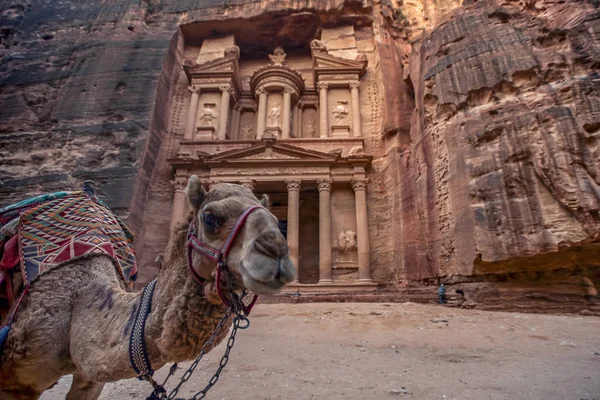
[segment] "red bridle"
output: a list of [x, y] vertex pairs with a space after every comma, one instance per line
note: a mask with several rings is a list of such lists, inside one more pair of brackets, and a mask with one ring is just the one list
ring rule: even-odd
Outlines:
[[195, 251], [217, 263], [215, 282], [217, 293], [222, 303], [228, 308], [237, 307], [241, 308], [245, 315], [249, 314], [257, 300], [259, 296], [255, 295], [247, 307], [242, 301], [240, 305], [234, 305], [231, 300], [224, 296], [221, 285], [221, 277], [222, 269], [227, 267], [227, 257], [230, 251], [234, 241], [251, 213], [259, 209], [264, 209], [260, 206], [252, 206], [245, 211], [238, 219], [228, 235], [220, 250], [214, 248], [202, 243], [197, 239], [195, 226], [194, 222], [191, 223], [188, 233], [188, 266], [191, 274], [199, 283], [204, 284], [207, 280], [199, 276], [193, 267], [192, 256], [192, 252]]

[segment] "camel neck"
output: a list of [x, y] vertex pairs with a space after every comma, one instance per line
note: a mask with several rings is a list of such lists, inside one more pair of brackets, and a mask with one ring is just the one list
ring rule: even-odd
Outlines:
[[[154, 293], [152, 311], [148, 318], [146, 328], [146, 338], [149, 355], [154, 369], [158, 368], [158, 364], [183, 361], [195, 357], [211, 334], [226, 310], [222, 304], [213, 304], [206, 297], [204, 287], [193, 279], [188, 270], [187, 259], [187, 229], [180, 229], [174, 236], [168, 246], [157, 279], [156, 288]], [[221, 342], [222, 338], [215, 342]]]

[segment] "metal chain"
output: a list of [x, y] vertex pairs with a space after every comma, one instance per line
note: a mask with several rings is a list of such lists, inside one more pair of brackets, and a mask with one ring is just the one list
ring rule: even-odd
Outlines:
[[[235, 342], [235, 337], [238, 329], [247, 329], [250, 325], [249, 319], [240, 312], [237, 306], [235, 312], [230, 308], [223, 316], [213, 331], [212, 335], [202, 347], [199, 354], [183, 375], [179, 382], [173, 390], [168, 395], [164, 387], [168, 380], [173, 376], [177, 369], [177, 365], [175, 362], [170, 368], [169, 373], [165, 379], [160, 385], [153, 380], [149, 381], [153, 385], [154, 390], [147, 400], [161, 399], [168, 400], [187, 400], [176, 397], [182, 385], [188, 381], [207, 351], [207, 348], [212, 345], [217, 336], [222, 330], [227, 320], [231, 317], [232, 313], [235, 313], [232, 330], [226, 346], [226, 350], [219, 363], [219, 367], [204, 389], [194, 394], [189, 400], [199, 400], [204, 398], [209, 390], [215, 385], [219, 378], [222, 371], [229, 361], [229, 355]], [[243, 293], [237, 300], [240, 302], [247, 293]]]

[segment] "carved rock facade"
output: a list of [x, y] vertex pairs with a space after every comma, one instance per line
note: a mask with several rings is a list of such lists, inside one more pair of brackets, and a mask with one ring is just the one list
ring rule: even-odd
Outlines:
[[[600, 282], [600, 209], [599, 151], [600, 104], [596, 71], [600, 65], [599, 16], [592, 3], [569, 1], [464, 1], [370, 2], [310, 0], [299, 14], [286, 2], [159, 2], [127, 2], [117, 5], [67, 2], [55, 5], [33, 0], [0, 15], [4, 29], [0, 97], [0, 203], [6, 204], [37, 193], [77, 187], [83, 179], [96, 179], [99, 193], [136, 231], [142, 282], [152, 278], [155, 256], [164, 247], [173, 218], [186, 214], [181, 188], [190, 173], [199, 173], [208, 185], [223, 181], [239, 182], [258, 193], [270, 192], [278, 219], [287, 222], [288, 235], [300, 265], [300, 285], [369, 283], [399, 291], [443, 281], [462, 289], [481, 306], [502, 307], [528, 302], [533, 307], [561, 310], [562, 305], [593, 309]], [[330, 213], [329, 232], [321, 221], [327, 201]], [[75, 34], [86, 25], [87, 36]]]

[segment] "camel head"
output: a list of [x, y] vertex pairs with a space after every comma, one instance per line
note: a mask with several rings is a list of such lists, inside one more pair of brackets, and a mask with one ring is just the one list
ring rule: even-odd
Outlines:
[[[240, 216], [250, 207], [260, 206], [263, 207], [251, 213], [237, 236], [227, 257], [226, 262], [235, 281], [234, 290], [246, 288], [257, 294], [274, 293], [295, 278], [295, 268], [289, 257], [289, 250], [285, 239], [279, 230], [277, 218], [268, 211], [268, 199], [265, 195], [260, 202], [252, 191], [239, 185], [225, 183], [215, 184], [209, 192], [205, 190], [196, 176], [191, 176], [186, 190], [189, 202], [193, 208], [193, 216], [199, 242], [217, 249], [221, 249], [230, 231]], [[217, 264], [209, 259], [203, 259], [200, 254], [194, 253], [192, 261], [200, 277], [211, 280]]]

